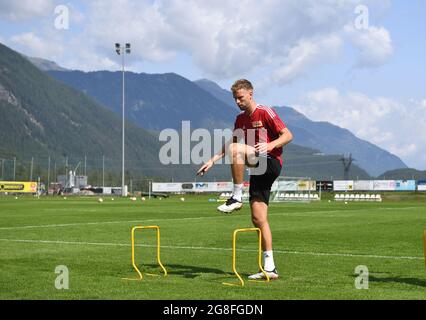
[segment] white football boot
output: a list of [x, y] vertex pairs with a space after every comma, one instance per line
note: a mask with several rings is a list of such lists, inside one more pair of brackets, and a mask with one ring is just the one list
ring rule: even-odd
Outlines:
[[[253, 280], [262, 280], [267, 278], [263, 272], [259, 272], [255, 274], [249, 276], [248, 279]], [[272, 270], [274, 271], [265, 271], [267, 274], [270, 280], [278, 279], [278, 273], [276, 269]]]
[[243, 204], [243, 203], [231, 197], [223, 204], [217, 208], [217, 210], [223, 213], [231, 213], [235, 210], [239, 210], [242, 208]]

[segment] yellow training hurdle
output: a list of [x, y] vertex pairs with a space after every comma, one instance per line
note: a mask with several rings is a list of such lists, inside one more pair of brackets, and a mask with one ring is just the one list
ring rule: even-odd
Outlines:
[[[167, 271], [166, 269], [161, 262], [160, 255], [160, 228], [157, 226], [136, 226], [132, 228], [131, 233], [131, 259], [133, 268], [135, 269], [138, 274], [139, 278], [122, 278], [125, 280], [135, 280], [139, 281], [143, 280], [143, 275], [137, 266], [135, 262], [135, 231], [139, 229], [152, 229], [156, 230], [157, 236], [157, 261], [159, 265], [162, 269], [165, 277], [166, 275], [167, 277]], [[153, 276], [157, 276], [159, 275], [153, 274], [146, 273], [148, 274], [147, 275]]]
[[262, 250], [262, 233], [260, 229], [258, 228], [244, 228], [242, 229], [236, 229], [233, 234], [233, 244], [232, 265], [233, 271], [239, 280], [239, 283], [230, 283], [226, 282], [222, 283], [225, 285], [236, 286], [244, 286], [244, 281], [238, 272], [236, 268], [236, 247], [237, 237], [238, 233], [245, 232], [257, 232], [258, 234], [258, 262], [259, 270], [265, 274], [266, 278], [266, 280], [250, 280], [248, 281], [255, 282], [268, 282], [270, 281], [269, 277], [265, 271], [262, 266], [261, 256]]

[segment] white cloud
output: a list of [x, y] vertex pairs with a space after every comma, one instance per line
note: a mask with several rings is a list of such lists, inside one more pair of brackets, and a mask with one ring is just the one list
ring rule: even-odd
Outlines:
[[66, 7], [69, 9], [70, 23], [71, 27], [74, 27], [74, 25], [78, 25], [86, 23], [85, 22], [86, 18], [85, 14], [77, 9], [76, 6], [71, 3], [66, 3]]
[[[360, 3], [373, 5], [376, 0], [329, 0], [325, 1], [307, 0], [300, 1], [288, 0], [270, 0], [266, 1], [248, 0], [220, 0], [210, 1], [188, 0], [94, 0], [87, 3], [83, 15], [70, 4], [70, 32], [57, 35], [55, 43], [74, 52], [57, 61], [63, 65], [72, 65], [76, 68], [93, 71], [99, 66], [109, 67], [114, 60], [116, 69], [119, 64], [113, 48], [115, 42], [132, 42], [133, 52], [128, 58], [139, 63], [147, 60], [151, 62], [169, 61], [180, 55], [190, 56], [202, 73], [217, 80], [246, 76], [253, 73], [273, 69], [267, 81], [283, 85], [308, 74], [314, 67], [336, 61], [341, 55], [344, 42], [349, 41], [359, 48], [359, 65], [365, 67], [376, 66], [383, 63], [392, 52], [386, 45], [390, 37], [386, 29], [373, 27], [361, 34], [349, 31], [347, 26], [357, 19], [353, 9]], [[36, 5], [28, 5], [29, 0], [11, 2], [0, 0], [0, 4], [6, 9], [4, 15], [17, 18], [30, 17], [54, 11], [45, 9], [52, 6], [53, 0], [37, 0]], [[43, 30], [37, 30], [37, 36], [48, 43], [51, 34]], [[48, 17], [52, 20], [45, 23], [51, 25], [53, 17]], [[31, 48], [37, 47], [33, 40]], [[90, 52], [85, 54], [80, 48]]]
[[345, 26], [344, 30], [349, 40], [359, 52], [357, 60], [355, 64], [356, 67], [364, 68], [377, 67], [385, 64], [394, 51], [390, 33], [384, 28], [371, 26], [367, 29], [356, 30], [352, 24]]
[[13, 21], [18, 21], [22, 20], [31, 19], [52, 14], [53, 6], [53, 0], [22, 0], [16, 1], [4, 0], [0, 0], [0, 17]]
[[390, 98], [378, 97], [372, 98], [358, 92], [340, 93], [336, 88], [325, 88], [320, 90], [308, 93], [299, 103], [295, 104], [295, 108], [313, 120], [320, 121], [327, 121], [349, 130], [359, 137], [375, 144], [399, 156], [408, 165], [420, 169], [426, 170], [426, 137], [424, 126], [426, 122], [426, 109], [424, 105], [424, 100], [420, 101], [411, 99], [405, 102], [396, 101]]
[[10, 40], [12, 44], [13, 44], [17, 47], [18, 51], [27, 55], [35, 57], [40, 57], [46, 59], [55, 60], [55, 57], [61, 55], [63, 51], [63, 47], [52, 39], [44, 39], [40, 37], [36, 34], [32, 32], [22, 34], [13, 36]]
[[[73, 70], [84, 70], [89, 71], [108, 70], [112, 70], [116, 69], [117, 61], [120, 59], [113, 60], [110, 58], [103, 55], [100, 55], [95, 52], [91, 50], [81, 50], [76, 54], [69, 57], [65, 63], [61, 65], [62, 67]], [[71, 45], [79, 46], [82, 44], [77, 41], [73, 40]], [[110, 49], [113, 50], [113, 48]]]
[[56, 20], [59, 14], [63, 14], [65, 11], [59, 11], [55, 13], [53, 1], [44, 1], [38, 0], [34, 2], [34, 7], [29, 5], [25, 12], [23, 4], [27, 1], [18, 2], [14, 5], [9, 5], [9, 10], [18, 13], [21, 19], [33, 19], [37, 14], [46, 16], [35, 21], [25, 22], [29, 27], [29, 31], [15, 34], [4, 38], [4, 43], [19, 52], [32, 57], [36, 57], [51, 60], [63, 65], [73, 65], [77, 69], [88, 69], [92, 70], [97, 67], [110, 67], [116, 65], [112, 63], [100, 63], [100, 61], [107, 61], [108, 57], [94, 47], [91, 43], [87, 42], [88, 37], [85, 33], [81, 33], [81, 29], [86, 22], [86, 17], [84, 13], [78, 10], [74, 4], [70, 3], [63, 4], [69, 11], [69, 22], [68, 29], [62, 29], [57, 27]]
[[92, 44], [103, 54], [108, 55], [115, 54], [114, 49], [114, 43], [119, 42], [123, 43], [130, 42], [133, 48], [132, 55], [138, 58], [147, 59], [151, 61], [162, 61], [172, 58], [177, 52], [178, 47], [173, 39], [169, 44], [164, 39], [165, 35], [174, 32], [172, 27], [164, 22], [165, 17], [158, 12], [158, 5], [152, 5], [150, 1], [134, 1], [122, 0], [112, 1], [108, 0], [106, 1], [92, 1], [90, 4], [90, 12], [87, 16], [88, 23], [85, 31], [87, 42]]
[[[282, 84], [288, 83], [306, 74], [318, 65], [335, 61], [341, 53], [342, 41], [350, 39], [344, 31], [344, 27], [355, 18], [354, 9], [361, 0], [330, 0], [321, 2], [310, 0], [299, 1], [287, 0], [269, 0], [265, 2], [254, 0], [234, 1], [224, 0], [210, 1], [188, 0], [143, 0], [139, 1], [121, 0], [96, 0], [88, 3], [83, 33], [76, 36], [74, 40], [100, 56], [97, 60], [108, 59], [115, 62], [113, 46], [115, 42], [132, 42], [133, 50], [129, 59], [141, 61], [161, 62], [175, 58], [180, 53], [191, 56], [196, 65], [208, 76], [218, 79], [239, 77], [263, 68], [273, 68], [277, 70], [269, 80]], [[368, 40], [378, 32], [372, 32]], [[81, 62], [88, 66], [90, 61]], [[369, 3], [375, 0], [363, 1]]]
[[[391, 145], [389, 151], [393, 153], [400, 155], [401, 158], [408, 157], [415, 155], [420, 151], [418, 146], [414, 143], [407, 143], [409, 144], [398, 145], [400, 146]], [[424, 167], [425, 160], [426, 160], [424, 156], [420, 155], [420, 157], [413, 160], [411, 163], [415, 164], [415, 166], [423, 166], [423, 169], [426, 169], [426, 167]], [[424, 153], [424, 148], [423, 151]], [[423, 160], [421, 161], [418, 160]]]
[[342, 41], [340, 37], [336, 35], [332, 35], [321, 39], [308, 40], [302, 39], [295, 47], [291, 48], [282, 66], [275, 71], [271, 78], [272, 82], [283, 84], [289, 83], [298, 77], [303, 75], [313, 66], [320, 63], [335, 61], [338, 57], [342, 45]]

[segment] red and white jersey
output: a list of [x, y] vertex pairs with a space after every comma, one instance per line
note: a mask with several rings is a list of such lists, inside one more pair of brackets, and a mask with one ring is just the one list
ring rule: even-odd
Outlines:
[[[241, 128], [244, 132], [244, 142], [248, 145], [253, 146], [260, 142], [264, 142], [268, 143], [279, 138], [279, 132], [287, 127], [275, 111], [271, 108], [266, 106], [258, 105], [250, 116], [243, 112], [238, 115], [235, 122], [234, 131]], [[278, 159], [282, 166], [282, 146], [271, 151], [267, 156]]]

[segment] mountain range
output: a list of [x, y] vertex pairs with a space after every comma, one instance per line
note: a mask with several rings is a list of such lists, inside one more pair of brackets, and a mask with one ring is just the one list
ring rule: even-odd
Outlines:
[[[367, 141], [358, 138], [348, 130], [337, 126], [328, 122], [322, 122], [312, 121], [302, 114], [297, 111], [293, 108], [286, 106], [274, 106], [277, 112], [292, 132], [294, 136], [293, 142], [299, 145], [320, 150], [323, 154], [341, 154], [347, 156], [352, 155], [356, 164], [363, 168], [372, 176], [377, 176], [386, 171], [407, 167], [403, 161], [396, 156], [386, 151]], [[235, 104], [231, 92], [225, 90], [216, 84], [206, 79], [195, 81], [195, 83], [205, 90], [210, 92], [216, 97], [230, 106]]]
[[[71, 159], [79, 157], [81, 161], [85, 156], [89, 161], [88, 166], [100, 168], [99, 160], [104, 156], [108, 159], [110, 168], [120, 168], [121, 150], [121, 119], [111, 111], [97, 104], [83, 93], [68, 86], [62, 84], [41, 71], [19, 54], [0, 43], [0, 158], [10, 159], [15, 156], [19, 163], [29, 158], [36, 160], [45, 159], [42, 163], [47, 165], [47, 156], [51, 158], [53, 168], [53, 162], [64, 163], [64, 159], [70, 159], [69, 168], [77, 166], [77, 160], [72, 163]], [[155, 166], [151, 170], [152, 175], [160, 174], [164, 172], [158, 165], [158, 156], [159, 147], [157, 135], [149, 132], [128, 122], [126, 129], [127, 134], [126, 145], [127, 169]]]
[[[0, 158], [9, 159], [16, 157], [19, 161], [25, 158], [44, 159], [41, 166], [45, 166], [48, 156], [59, 164], [70, 159], [69, 167], [74, 167], [87, 157], [89, 170], [98, 178], [102, 171], [102, 154], [108, 160], [107, 171], [110, 177], [113, 171], [117, 180], [121, 171], [121, 73], [105, 72], [86, 73], [78, 71], [65, 71], [54, 62], [27, 58], [0, 43]], [[229, 92], [209, 80], [191, 81], [172, 73], [159, 75], [137, 74], [127, 73], [126, 78], [130, 93], [126, 94], [128, 110], [126, 124], [126, 179], [144, 179], [148, 177], [166, 181], [195, 181], [194, 173], [200, 164], [163, 166], [157, 157], [163, 144], [159, 142], [158, 131], [166, 127], [181, 130], [181, 121], [190, 120], [192, 128], [231, 128], [234, 117], [239, 112], [233, 102]], [[309, 176], [315, 179], [343, 179], [341, 154], [326, 154], [317, 148], [311, 148], [292, 143], [285, 147], [284, 158], [284, 173], [288, 176]], [[220, 165], [213, 167], [209, 175], [197, 181], [227, 180], [231, 178], [229, 166]], [[367, 179], [372, 177], [355, 163], [349, 173], [349, 178]], [[82, 88], [76, 83], [67, 83], [67, 77], [77, 80]], [[35, 66], [43, 62], [43, 68]], [[294, 113], [306, 121], [301, 114]], [[47, 169], [41, 172], [45, 177]]]
[[[68, 169], [77, 169], [80, 176], [86, 169], [86, 158], [89, 178], [89, 183], [101, 185], [103, 172], [103, 160], [105, 156], [105, 168], [106, 184], [121, 185], [121, 116], [100, 104], [87, 94], [51, 77], [45, 72], [34, 66], [27, 58], [0, 43], [0, 154], [3, 178], [10, 178], [14, 157], [17, 161], [17, 179], [28, 180], [30, 160], [31, 159], [31, 173], [34, 159], [34, 177], [38, 176], [46, 182], [48, 162], [51, 163], [51, 181], [55, 181], [54, 175], [64, 173]], [[134, 185], [148, 177], [164, 181], [194, 181], [196, 171], [200, 164], [175, 165], [162, 165], [159, 160], [159, 151], [165, 145], [159, 141], [158, 131], [148, 131], [127, 119], [126, 124], [126, 184], [131, 178]], [[152, 89], [166, 104], [167, 98], [188, 101], [187, 111], [175, 110], [175, 116], [188, 115], [184, 118], [169, 120], [172, 124], [179, 124], [183, 120], [193, 120], [201, 128], [207, 123], [215, 123], [216, 112], [226, 110], [232, 119], [237, 112], [235, 107], [228, 106], [217, 99], [194, 83], [174, 74], [152, 75], [151, 79], [157, 79], [159, 83], [172, 80], [177, 81], [172, 96], [165, 85]], [[293, 176], [310, 176], [315, 179], [340, 178], [343, 171], [337, 155], [323, 156], [315, 150], [293, 144], [285, 146], [285, 174]], [[197, 181], [229, 181], [231, 177], [229, 165], [217, 165], [203, 178], [197, 177]], [[370, 177], [365, 171], [354, 165], [351, 169], [350, 176]], [[192, 118], [193, 113], [209, 114], [211, 120]], [[224, 108], [214, 112], [204, 109], [205, 105]], [[194, 87], [199, 96], [195, 98], [191, 93]], [[208, 104], [200, 103], [205, 99], [212, 99]], [[107, 83], [100, 86], [112, 88], [111, 84]], [[144, 93], [150, 95], [154, 99], [155, 95], [151, 93]], [[195, 107], [190, 101], [197, 101]], [[163, 109], [169, 109], [165, 103]]]
[[[234, 119], [239, 111], [236, 106], [231, 93], [223, 89], [215, 83], [206, 79], [193, 82], [176, 74], [151, 74], [126, 72], [126, 117], [141, 127], [150, 130], [160, 130], [168, 128], [180, 130], [182, 121], [191, 121], [191, 128], [200, 128], [215, 129], [232, 128]], [[339, 127], [328, 122], [320, 122], [312, 121], [291, 107], [285, 106], [274, 106], [277, 112], [293, 133], [295, 144], [314, 149], [326, 155], [341, 155], [341, 158], [352, 156], [355, 164], [362, 168], [371, 176], [377, 176], [387, 171], [407, 167], [397, 156], [367, 141], [358, 138], [348, 130]], [[51, 70], [47, 73], [54, 78], [83, 92], [96, 101], [118, 114], [121, 114], [121, 73], [104, 71], [91, 72]]]
[[[127, 71], [125, 79], [126, 103], [125, 117], [145, 129], [159, 131], [167, 128], [178, 129], [182, 128], [182, 121], [191, 121], [192, 129], [201, 128], [211, 129], [231, 127], [231, 122], [227, 119], [232, 119], [237, 113], [237, 109], [229, 106], [216, 98], [187, 79], [174, 73], [158, 74], [138, 74]], [[71, 71], [50, 71], [47, 73], [54, 78], [86, 94], [97, 102], [118, 114], [122, 113], [122, 72], [97, 71], [93, 72]]]

